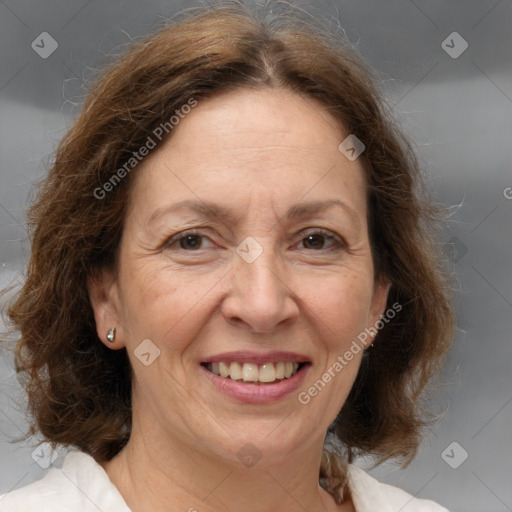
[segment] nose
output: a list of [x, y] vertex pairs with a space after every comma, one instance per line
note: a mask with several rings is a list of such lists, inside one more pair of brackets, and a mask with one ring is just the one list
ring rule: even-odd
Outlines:
[[291, 325], [298, 317], [299, 312], [298, 299], [291, 287], [290, 278], [279, 263], [277, 256], [270, 250], [266, 250], [253, 262], [249, 263], [240, 257], [236, 256], [234, 267], [230, 273], [229, 292], [222, 303], [221, 311], [225, 319], [238, 327], [243, 327], [255, 333], [272, 333], [286, 325]]

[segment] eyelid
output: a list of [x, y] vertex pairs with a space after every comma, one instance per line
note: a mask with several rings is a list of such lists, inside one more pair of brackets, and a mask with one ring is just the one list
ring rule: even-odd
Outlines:
[[[348, 248], [348, 245], [343, 237], [332, 231], [324, 228], [317, 228], [314, 227], [310, 228], [306, 228], [299, 232], [298, 236], [303, 237], [310, 235], [315, 235], [317, 234], [322, 235], [326, 238], [334, 241], [343, 248]], [[304, 238], [301, 238], [300, 242]], [[324, 250], [329, 250], [328, 248]], [[317, 251], [320, 252], [321, 250]]]
[[[307, 235], [323, 235], [326, 239], [331, 240], [338, 244], [338, 248], [343, 248], [347, 249], [348, 245], [344, 239], [336, 233], [328, 229], [311, 227], [302, 230], [297, 234], [300, 238], [298, 242], [299, 244]], [[190, 228], [192, 229], [185, 230], [174, 235], [167, 239], [162, 246], [165, 248], [169, 248], [181, 239], [191, 235], [196, 235], [205, 239], [212, 240], [204, 232], [208, 228]], [[314, 252], [318, 252], [334, 250], [337, 247], [333, 247], [328, 249], [321, 249], [317, 251], [311, 251]], [[186, 252], [200, 252], [203, 248], [193, 251], [189, 251], [179, 248]]]
[[[165, 240], [161, 247], [168, 248], [183, 238], [192, 235], [196, 235], [203, 238], [211, 240], [204, 232], [205, 228], [193, 228], [178, 233]], [[188, 252], [198, 252], [202, 250], [199, 249], [195, 251], [185, 251]], [[180, 249], [183, 250], [185, 249]]]

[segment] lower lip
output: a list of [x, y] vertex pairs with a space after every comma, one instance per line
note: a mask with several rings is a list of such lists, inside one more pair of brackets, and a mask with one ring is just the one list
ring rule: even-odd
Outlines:
[[213, 373], [202, 366], [199, 366], [205, 375], [220, 392], [242, 403], [260, 404], [276, 402], [284, 398], [298, 389], [302, 382], [311, 364], [304, 364], [296, 374], [289, 378], [273, 384], [251, 384], [233, 380], [229, 378], [221, 377]]

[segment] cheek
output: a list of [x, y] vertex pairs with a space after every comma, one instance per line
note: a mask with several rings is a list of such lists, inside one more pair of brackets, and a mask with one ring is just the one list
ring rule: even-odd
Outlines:
[[348, 271], [309, 282], [303, 280], [301, 287], [303, 300], [308, 309], [313, 313], [312, 317], [316, 326], [327, 334], [323, 337], [331, 350], [342, 350], [348, 344], [367, 326], [372, 287], [369, 279], [362, 279], [363, 272]]
[[324, 281], [319, 279], [314, 288], [309, 287], [310, 292], [306, 301], [308, 307], [311, 311], [312, 337], [318, 349], [317, 365], [312, 370], [298, 396], [299, 403], [310, 409], [303, 420], [311, 423], [312, 427], [324, 422], [331, 423], [337, 416], [348, 396], [358, 373], [364, 348], [357, 338], [367, 326], [372, 287], [369, 279], [365, 280], [360, 277], [364, 272], [353, 272], [341, 273]]
[[208, 314], [209, 303], [208, 298], [213, 296], [215, 284], [219, 282], [219, 276], [207, 274], [199, 276], [181, 272], [161, 262], [140, 262], [125, 266], [123, 285], [123, 316], [127, 330], [127, 344], [134, 346], [143, 339], [149, 338], [163, 351], [180, 351], [195, 337], [203, 322], [200, 318]]

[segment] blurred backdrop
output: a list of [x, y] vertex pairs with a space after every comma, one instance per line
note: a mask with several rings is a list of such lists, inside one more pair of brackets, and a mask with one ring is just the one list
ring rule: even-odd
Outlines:
[[[512, 0], [317, 0], [300, 4], [310, 12], [343, 32], [377, 71], [395, 113], [415, 143], [428, 181], [438, 200], [450, 208], [451, 215], [441, 241], [458, 280], [457, 311], [460, 330], [446, 366], [444, 384], [434, 399], [437, 406], [448, 406], [447, 414], [427, 434], [417, 459], [404, 471], [389, 463], [370, 471], [379, 479], [404, 488], [413, 495], [434, 499], [454, 512], [512, 511], [512, 447], [509, 435], [512, 424], [512, 319], [512, 232]], [[22, 269], [28, 254], [24, 213], [30, 198], [32, 183], [46, 173], [56, 145], [79, 112], [93, 71], [106, 62], [107, 56], [121, 52], [125, 44], [149, 34], [166, 16], [199, 3], [158, 0], [44, 0], [0, 0], [0, 145], [0, 286], [23, 281]], [[4, 344], [0, 348], [0, 494], [41, 477], [50, 464], [59, 465], [63, 454], [52, 460], [44, 447], [34, 451], [33, 442], [11, 442], [26, 431], [25, 401], [14, 372], [12, 358]]]

